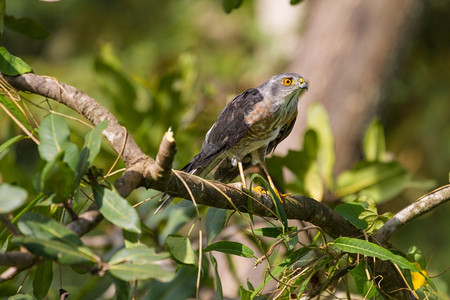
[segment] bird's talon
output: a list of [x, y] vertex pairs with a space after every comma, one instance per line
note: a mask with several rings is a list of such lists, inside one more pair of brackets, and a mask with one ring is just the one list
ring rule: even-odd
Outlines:
[[252, 192], [258, 194], [258, 195], [263, 194], [267, 194], [267, 191], [260, 186], [257, 186], [252, 188]]
[[[268, 191], [266, 190], [261, 186], [257, 186], [252, 188], [252, 192], [259, 195], [264, 194], [268, 194]], [[283, 199], [282, 198], [287, 196], [291, 196], [292, 194], [293, 193], [280, 194], [277, 189], [273, 187], [273, 190], [277, 196], [281, 203], [283, 203]]]

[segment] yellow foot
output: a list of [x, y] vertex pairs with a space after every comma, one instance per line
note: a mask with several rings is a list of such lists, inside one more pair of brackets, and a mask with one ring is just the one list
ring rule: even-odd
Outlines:
[[[264, 188], [260, 186], [255, 186], [257, 187], [252, 188], [252, 192], [256, 193], [260, 195], [261, 194], [268, 194], [268, 191], [264, 189]], [[280, 194], [277, 189], [273, 187], [272, 189], [273, 189], [276, 195], [277, 195], [281, 202], [283, 202], [283, 197], [290, 196], [292, 195], [292, 193]]]

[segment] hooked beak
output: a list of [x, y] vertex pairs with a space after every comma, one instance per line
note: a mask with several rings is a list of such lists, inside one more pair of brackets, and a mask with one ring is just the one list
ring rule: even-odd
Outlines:
[[300, 83], [299, 87], [306, 90], [307, 92], [308, 90], [308, 86], [306, 82], [306, 80], [305, 82], [302, 78], [300, 81]]

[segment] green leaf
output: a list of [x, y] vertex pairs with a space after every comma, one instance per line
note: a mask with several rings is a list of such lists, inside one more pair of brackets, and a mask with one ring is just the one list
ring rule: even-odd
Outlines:
[[13, 55], [7, 51], [5, 47], [1, 46], [0, 47], [0, 72], [1, 72], [6, 75], [12, 76], [16, 76], [22, 74], [32, 72], [32, 69], [20, 58]]
[[0, 184], [0, 214], [8, 213], [13, 211], [22, 205], [27, 200], [28, 194], [26, 190], [20, 187], [15, 186], [5, 183]]
[[288, 228], [287, 220], [286, 211], [285, 213], [284, 207], [279, 198], [266, 179], [261, 176], [262, 175], [257, 174], [253, 174], [251, 177], [249, 189], [251, 196], [251, 194], [253, 190], [252, 186], [256, 179], [257, 180], [262, 184], [262, 185], [266, 191], [268, 191], [274, 205], [275, 206], [276, 214], [281, 223], [283, 227], [283, 231], [284, 231]]
[[195, 254], [190, 241], [188, 237], [181, 236], [177, 235], [169, 235], [166, 240], [165, 246], [167, 250], [171, 253], [172, 257], [179, 263], [189, 265], [197, 265], [197, 257]]
[[175, 278], [169, 282], [162, 282], [155, 280], [150, 281], [146, 287], [151, 291], [146, 298], [146, 300], [161, 300], [184, 299], [188, 299], [195, 298], [197, 271], [195, 267], [184, 265], [182, 265], [177, 269]]
[[376, 285], [375, 283], [368, 280], [364, 261], [360, 261], [360, 262], [356, 267], [351, 270], [350, 271], [350, 275], [351, 274], [355, 281], [356, 286], [360, 295], [364, 295], [366, 299], [368, 299], [372, 298], [375, 294], [377, 290], [376, 289]]
[[0, 35], [3, 35], [4, 27], [4, 23], [5, 13], [6, 7], [5, 0], [0, 0]]
[[384, 134], [383, 128], [381, 123], [378, 119], [374, 119], [376, 120], [372, 121], [365, 133], [363, 140], [363, 150], [366, 161], [384, 161], [386, 157], [385, 139]]
[[204, 249], [204, 252], [215, 251], [217, 251], [233, 255], [250, 258], [255, 256], [253, 250], [246, 246], [242, 244], [237, 242], [227, 241], [220, 241], [210, 245]]
[[290, 4], [293, 5], [295, 5], [300, 3], [304, 0], [290, 0]]
[[214, 299], [222, 300], [223, 298], [223, 293], [221, 281], [218, 269], [218, 266], [217, 261], [214, 256], [210, 252], [210, 259], [212, 264], [214, 268], [214, 275], [216, 286], [216, 298]]
[[40, 179], [40, 188], [43, 193], [48, 196], [54, 194], [53, 202], [58, 203], [65, 202], [73, 192], [76, 187], [75, 174], [73, 170], [67, 163], [63, 161], [64, 152], [61, 152], [61, 154], [57, 156], [52, 160], [47, 162], [42, 172]]
[[248, 290], [247, 290], [242, 286], [240, 286], [239, 289], [239, 299], [244, 300], [252, 300], [252, 291]]
[[421, 271], [416, 266], [403, 257], [398, 255], [393, 254], [392, 252], [382, 247], [367, 241], [353, 238], [341, 237], [334, 241], [333, 246], [343, 251], [351, 253], [356, 253], [367, 256], [377, 258], [381, 260], [388, 260], [402, 268], [411, 270], [417, 272]]
[[70, 245], [65, 243], [58, 240], [45, 240], [34, 237], [14, 237], [11, 241], [15, 243], [21, 245], [25, 247], [32, 253], [38, 256], [42, 256], [49, 259], [55, 260], [63, 264], [78, 264], [90, 262], [96, 262], [95, 257], [89, 250], [81, 247], [74, 248]]
[[385, 163], [381, 162], [368, 162], [364, 161], [355, 165], [352, 171], [345, 171], [340, 174], [337, 179], [337, 183], [336, 194], [340, 197], [347, 195], [356, 193], [373, 198], [378, 203], [383, 202], [399, 194], [407, 185], [410, 179], [410, 175], [398, 162], [389, 162]]
[[139, 234], [135, 232], [132, 232], [122, 229], [123, 239], [124, 237], [124, 243], [126, 248], [131, 248], [139, 245], [140, 243]]
[[324, 183], [323, 184], [323, 179], [320, 174], [318, 169], [318, 165], [317, 161], [313, 161], [310, 165], [305, 174], [304, 179], [305, 190], [307, 191], [307, 195], [319, 201], [321, 201], [325, 192]]
[[[265, 227], [263, 228], [257, 228], [253, 229], [253, 233], [257, 235], [268, 237], [275, 238], [279, 237], [283, 233], [281, 229], [276, 227]], [[248, 229], [249, 232], [252, 232], [250, 231], [252, 230]]]
[[121, 280], [113, 276], [111, 276], [111, 278], [114, 283], [116, 291], [115, 295], [115, 299], [118, 300], [128, 300], [131, 298], [130, 291], [131, 290], [130, 283], [127, 281]]
[[33, 129], [29, 124], [23, 113], [14, 102], [18, 100], [13, 99], [8, 96], [7, 96], [2, 93], [0, 93], [0, 101], [6, 108], [23, 126], [30, 131], [33, 131]]
[[36, 298], [29, 294], [16, 294], [16, 295], [8, 297], [7, 300], [35, 300]]
[[376, 207], [375, 206], [375, 210], [372, 206], [368, 206], [360, 215], [360, 219], [365, 221], [369, 224], [368, 225], [367, 233], [371, 234], [375, 232], [383, 226], [393, 215], [392, 213], [388, 212], [385, 213], [381, 215], [378, 214]]
[[128, 281], [141, 279], [156, 278], [160, 279], [164, 278], [167, 280], [171, 279], [174, 275], [153, 262], [170, 257], [169, 253], [165, 252], [159, 253], [155, 253], [154, 248], [149, 248], [144, 245], [139, 245], [134, 247], [121, 249], [117, 253], [113, 255], [108, 263], [111, 274], [118, 278]]
[[217, 208], [213, 207], [209, 207], [207, 212], [205, 224], [207, 238], [207, 242], [208, 246], [214, 239], [223, 229], [225, 225], [227, 211], [224, 209]]
[[236, 9], [240, 7], [243, 1], [244, 0], [222, 0], [222, 2], [223, 8], [226, 13], [230, 13], [233, 9]]
[[83, 245], [79, 237], [75, 233], [58, 222], [46, 216], [40, 214], [34, 213], [25, 213], [19, 220], [17, 224], [20, 231], [26, 236], [32, 236], [43, 239], [48, 240], [58, 240], [68, 244], [75, 248]]
[[155, 253], [155, 248], [149, 248], [144, 245], [139, 245], [129, 248], [125, 248], [120, 250], [115, 254], [113, 255], [108, 263], [109, 265], [119, 264], [125, 262], [129, 262], [137, 264], [145, 264], [164, 259], [169, 258], [170, 254], [167, 252]]
[[22, 135], [18, 135], [6, 141], [0, 145], [0, 160], [1, 158], [3, 153], [8, 150], [9, 146], [10, 147], [17, 142], [22, 140], [26, 138], [26, 136]]
[[5, 26], [12, 30], [27, 36], [34, 39], [45, 39], [49, 37], [49, 33], [37, 22], [32, 19], [26, 17], [17, 19], [13, 16], [5, 15]]
[[102, 132], [107, 126], [107, 121], [102, 121], [104, 122], [99, 123], [96, 127], [87, 133], [85, 137], [85, 141], [80, 153], [80, 157], [77, 168], [77, 176], [76, 180], [78, 184], [86, 172], [99, 152], [101, 147], [101, 140]]
[[109, 269], [112, 275], [122, 280], [127, 281], [142, 280], [152, 278], [157, 278], [160, 280], [169, 280], [173, 277], [173, 273], [168, 271], [164, 269], [160, 266], [156, 264], [141, 264], [125, 263], [110, 266]]
[[309, 129], [313, 129], [317, 134], [318, 140], [318, 149], [316, 161], [317, 163], [317, 169], [320, 176], [329, 187], [333, 182], [333, 172], [335, 161], [334, 139], [329, 120], [328, 115], [324, 107], [320, 104], [316, 103], [311, 105], [308, 109], [307, 117], [307, 125]]
[[33, 281], [33, 295], [39, 300], [44, 298], [47, 294], [53, 279], [52, 261], [48, 260], [44, 260], [43, 262], [39, 264], [35, 273]]
[[39, 128], [40, 142], [41, 142], [38, 149], [41, 157], [42, 158], [48, 161], [50, 161], [60, 153], [64, 150], [63, 145], [69, 140], [70, 134], [69, 127], [61, 116], [53, 114], [49, 114], [42, 120]]
[[38, 148], [41, 158], [47, 161], [51, 161], [60, 153], [65, 151], [64, 160], [70, 167], [75, 172], [79, 158], [77, 146], [70, 141], [70, 133], [69, 128], [63, 117], [53, 114], [48, 114], [42, 121], [39, 128], [40, 142], [41, 142]]
[[364, 211], [364, 207], [360, 204], [359, 203], [349, 202], [351, 203], [347, 203], [340, 205], [338, 205], [335, 209], [335, 210], [338, 214], [342, 216], [355, 226], [360, 229], [365, 229], [368, 227], [368, 223], [365, 221], [360, 219], [360, 214]]
[[96, 184], [92, 186], [94, 194], [94, 198], [99, 209], [102, 215], [109, 221], [115, 225], [132, 232], [140, 233], [141, 231], [140, 220], [139, 216], [134, 207], [130, 205], [128, 201], [115, 192]]
[[[75, 255], [77, 257], [82, 257], [87, 258], [89, 261], [96, 262], [100, 259], [88, 248], [84, 247], [79, 237], [72, 231], [56, 221], [43, 215], [34, 213], [25, 213], [19, 220], [17, 225], [19, 229], [24, 235], [36, 238], [43, 241], [37, 243], [41, 245], [45, 242], [62, 244], [62, 247], [67, 246], [70, 250], [67, 255], [70, 255], [74, 251], [80, 253]], [[49, 254], [48, 258], [55, 259], [55, 257]], [[29, 243], [36, 241], [34, 240], [30, 240]], [[34, 248], [39, 248], [39, 246], [35, 246]], [[58, 258], [57, 253], [56, 254], [56, 258]], [[56, 245], [54, 249], [57, 249]]]
[[[290, 267], [295, 264], [299, 264], [299, 266], [303, 265], [300, 263], [303, 257], [305, 257], [310, 252], [314, 249], [312, 248], [303, 247], [293, 252], [283, 261], [276, 266], [271, 270], [271, 276], [267, 276], [265, 279], [253, 292], [250, 299], [254, 299], [254, 297], [260, 293], [263, 288], [267, 286], [268, 283]], [[309, 260], [305, 260], [304, 264], [309, 263]]]
[[408, 249], [407, 256], [410, 261], [411, 261], [419, 263], [420, 267], [425, 270], [427, 266], [427, 262], [421, 250], [416, 246], [412, 246]]

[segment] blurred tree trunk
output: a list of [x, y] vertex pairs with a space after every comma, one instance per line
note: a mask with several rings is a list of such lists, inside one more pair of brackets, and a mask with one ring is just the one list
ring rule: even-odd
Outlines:
[[[311, 102], [320, 102], [324, 104], [330, 116], [331, 125], [335, 134], [336, 156], [336, 173], [348, 167], [359, 157], [359, 145], [363, 133], [370, 120], [379, 110], [384, 88], [388, 83], [404, 44], [418, 18], [421, 5], [418, 0], [339, 1], [327, 0], [320, 0], [302, 3], [310, 5], [306, 23], [299, 46], [295, 52], [289, 70], [298, 72], [308, 79], [310, 90], [302, 97], [299, 109], [304, 112]], [[298, 121], [287, 141], [281, 144], [279, 148], [283, 152], [290, 148], [299, 148], [306, 118], [301, 113]]]

